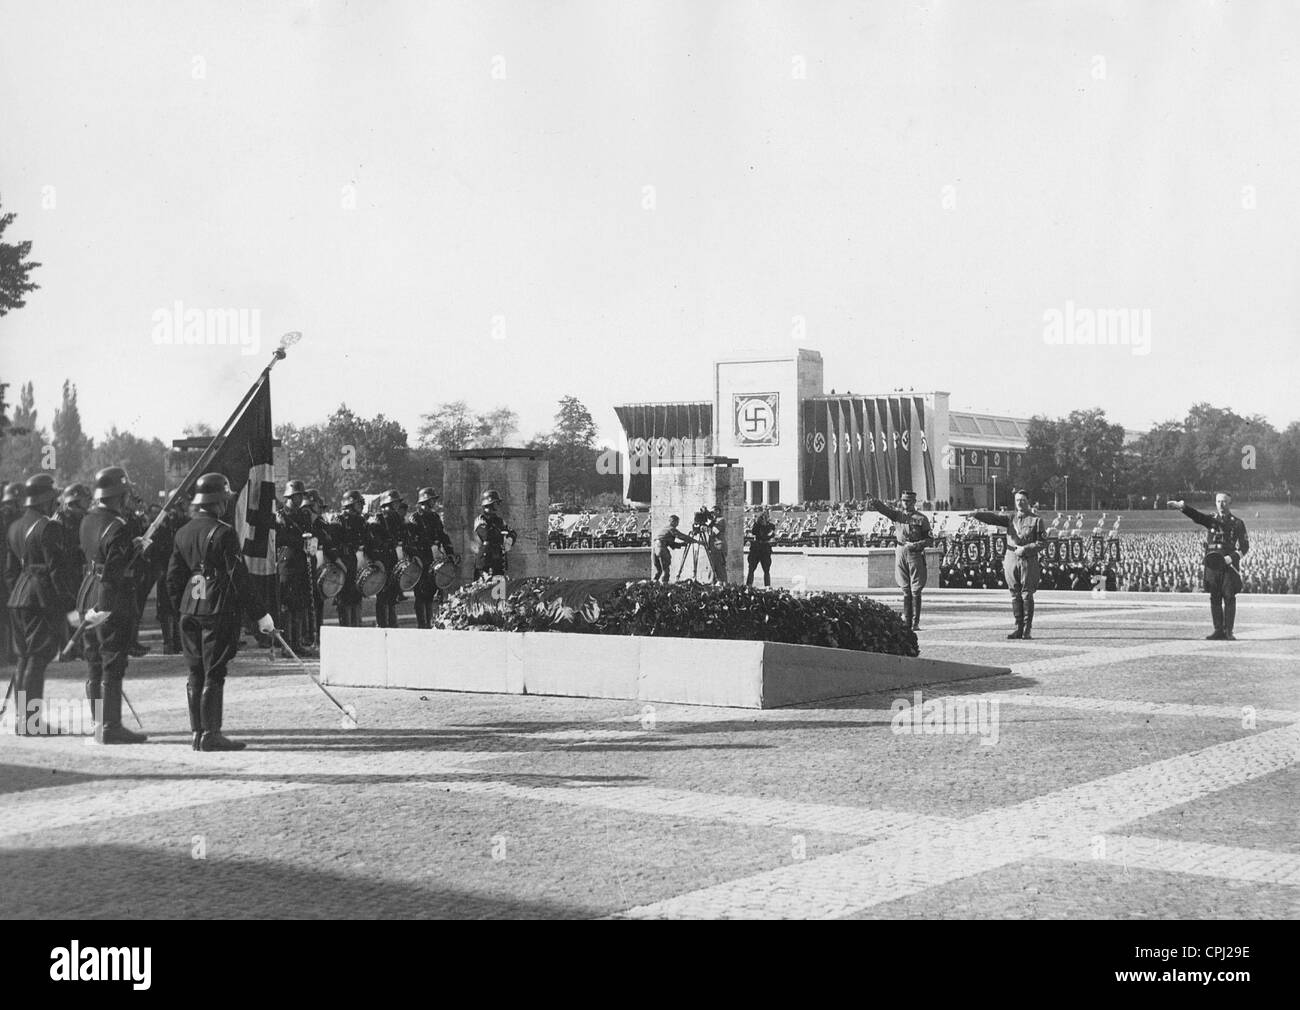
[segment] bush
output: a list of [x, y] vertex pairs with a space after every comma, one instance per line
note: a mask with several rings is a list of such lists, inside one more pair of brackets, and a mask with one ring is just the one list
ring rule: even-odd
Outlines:
[[824, 593], [796, 596], [784, 590], [757, 590], [738, 585], [706, 585], [690, 582], [671, 583], [606, 581], [566, 582], [558, 579], [536, 578], [510, 581], [496, 587], [483, 581], [462, 587], [447, 600], [433, 624], [442, 629], [586, 633], [781, 642], [909, 656], [919, 655], [916, 636], [893, 610], [861, 595]]

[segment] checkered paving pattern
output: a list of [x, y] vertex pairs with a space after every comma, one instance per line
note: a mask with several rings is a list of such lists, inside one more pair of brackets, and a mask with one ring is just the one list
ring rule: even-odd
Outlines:
[[[227, 732], [251, 746], [238, 754], [198, 754], [188, 748], [182, 664], [172, 656], [134, 660], [126, 685], [152, 739], [140, 747], [99, 748], [74, 735], [27, 739], [0, 733], [0, 912], [5, 917], [194, 916], [464, 917], [1182, 917], [1195, 915], [1294, 918], [1300, 910], [1300, 821], [1297, 817], [1300, 697], [1293, 674], [1300, 656], [1300, 601], [1242, 599], [1235, 643], [1205, 642], [1205, 598], [1040, 595], [1033, 642], [1006, 642], [1008, 609], [1002, 595], [931, 592], [921, 639], [923, 656], [1010, 666], [1011, 675], [809, 706], [764, 712], [578, 699], [350, 689], [334, 692], [357, 713], [351, 730], [296, 665], [242, 654], [227, 692]], [[909, 718], [918, 700], [996, 719], [996, 740], [976, 725]], [[68, 663], [51, 669], [49, 696], [76, 697], [82, 671]]]

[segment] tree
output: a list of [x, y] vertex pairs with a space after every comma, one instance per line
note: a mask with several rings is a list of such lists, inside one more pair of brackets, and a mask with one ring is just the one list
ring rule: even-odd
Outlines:
[[477, 418], [475, 439], [477, 447], [504, 447], [518, 431], [518, 415], [514, 410], [503, 406], [481, 415]]
[[596, 426], [588, 409], [575, 397], [567, 395], [561, 398], [555, 418], [555, 428], [549, 433], [540, 435], [529, 443], [529, 448], [544, 448], [548, 453], [550, 490], [552, 498], [576, 505], [590, 501], [600, 494], [621, 491], [621, 478], [616, 474], [601, 474], [596, 463], [603, 449], [596, 446]]
[[26, 294], [40, 287], [29, 279], [30, 272], [42, 264], [29, 260], [31, 240], [11, 244], [3, 241], [4, 232], [15, 219], [17, 214], [0, 212], [0, 318], [13, 309], [24, 307]]
[[191, 421], [184, 426], [182, 430], [183, 437], [206, 437], [211, 438], [217, 433], [207, 421]]
[[0, 451], [4, 454], [0, 459], [9, 480], [19, 480], [48, 467], [50, 438], [48, 432], [38, 426], [33, 386], [30, 380], [20, 388], [20, 401], [14, 412], [12, 423], [7, 430], [9, 435], [0, 444]]
[[157, 501], [158, 492], [165, 490], [165, 462], [167, 447], [157, 438], [145, 439], [128, 432], [119, 432], [115, 425], [89, 453], [93, 472], [109, 466], [121, 466], [126, 470], [137, 494], [146, 502]]
[[370, 493], [377, 493], [394, 486], [394, 475], [400, 472], [407, 461], [408, 448], [406, 431], [398, 422], [389, 420], [381, 414], [372, 419], [360, 418], [342, 404], [327, 421], [328, 450], [334, 455], [329, 473], [337, 473], [339, 483]]
[[56, 409], [53, 422], [53, 445], [55, 449], [55, 460], [60, 481], [70, 483], [85, 476], [83, 465], [93, 445], [83, 432], [77, 401], [77, 388], [66, 379], [62, 391], [62, 402], [60, 408]]
[[421, 424], [417, 434], [420, 447], [433, 448], [443, 453], [473, 447], [476, 438], [481, 432], [482, 418], [475, 418], [464, 400], [440, 404], [431, 412], [421, 416]]

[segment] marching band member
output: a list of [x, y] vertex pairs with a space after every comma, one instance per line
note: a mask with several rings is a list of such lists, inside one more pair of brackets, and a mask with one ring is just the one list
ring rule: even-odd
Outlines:
[[408, 518], [410, 548], [423, 566], [420, 580], [413, 589], [414, 605], [417, 627], [426, 629], [431, 627], [431, 618], [440, 592], [434, 577], [434, 547], [439, 546], [446, 557], [458, 563], [451, 540], [437, 511], [439, 493], [432, 487], [423, 487], [418, 492], [416, 510]]
[[303, 481], [294, 479], [286, 483], [283, 502], [276, 516], [276, 553], [281, 625], [291, 650], [300, 656], [313, 654], [306, 645], [311, 636], [308, 625], [313, 607], [310, 563], [306, 550], [306, 538], [311, 536], [312, 515], [304, 506], [307, 490]]
[[395, 571], [399, 560], [404, 553], [406, 538], [406, 528], [400, 512], [401, 498], [396, 490], [390, 489], [379, 498], [379, 512], [368, 521], [367, 530], [369, 535], [366, 552], [371, 559], [384, 565], [388, 577], [383, 588], [375, 595], [376, 627], [397, 627], [396, 604], [401, 593]]
[[362, 597], [357, 581], [360, 554], [364, 551], [368, 540], [367, 524], [364, 517], [365, 499], [359, 490], [349, 490], [343, 495], [340, 512], [333, 523], [326, 525], [327, 538], [323, 546], [324, 553], [327, 559], [343, 566], [345, 573], [342, 585], [335, 599], [339, 625], [346, 627], [360, 627], [360, 609]]

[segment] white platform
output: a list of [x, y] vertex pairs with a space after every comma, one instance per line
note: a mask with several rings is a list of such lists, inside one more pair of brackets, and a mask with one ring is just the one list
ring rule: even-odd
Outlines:
[[587, 697], [750, 708], [772, 708], [891, 690], [1010, 673], [1007, 668], [807, 646], [774, 643], [650, 637], [364, 628], [322, 627], [321, 680], [328, 685]]

